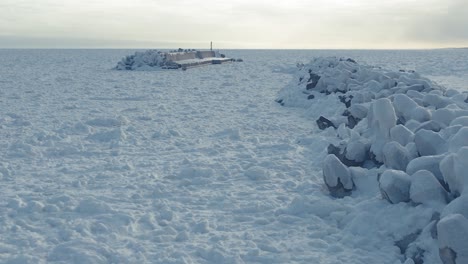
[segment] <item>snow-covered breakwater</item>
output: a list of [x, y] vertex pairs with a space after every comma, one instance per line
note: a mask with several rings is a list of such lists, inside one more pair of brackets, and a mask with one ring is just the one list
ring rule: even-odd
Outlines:
[[415, 207], [428, 207], [434, 211], [425, 228], [416, 230], [395, 243], [407, 259], [407, 263], [433, 263], [437, 257], [444, 263], [468, 263], [468, 145], [468, 93], [442, 87], [412, 71], [393, 72], [373, 67], [360, 65], [351, 59], [318, 58], [306, 65], [298, 65], [299, 69], [291, 83], [280, 91], [277, 102], [285, 106], [304, 107], [310, 115], [316, 119], [318, 127], [337, 139], [328, 148], [328, 154], [323, 163], [323, 173], [324, 181], [331, 195], [340, 198], [370, 190], [369, 185], [378, 185], [382, 197], [392, 204], [407, 203]]
[[[119, 70], [131, 70], [148, 71], [162, 69], [180, 69], [178, 68], [186, 69], [186, 68], [212, 64], [221, 64], [227, 62], [235, 61], [234, 59], [228, 58], [218, 52], [212, 51], [197, 51], [193, 49], [181, 49], [169, 52], [165, 52], [157, 50], [148, 50], [143, 52], [139, 51], [132, 55], [128, 55], [121, 60], [114, 69]], [[243, 61], [238, 59], [237, 61]]]

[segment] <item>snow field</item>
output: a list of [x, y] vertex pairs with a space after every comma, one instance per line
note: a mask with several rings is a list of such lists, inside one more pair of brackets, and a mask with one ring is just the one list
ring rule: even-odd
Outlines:
[[[339, 59], [335, 57], [319, 57], [305, 65], [299, 65], [295, 77], [290, 84], [280, 91], [277, 102], [285, 106], [302, 107], [316, 119], [318, 127], [340, 141], [328, 147], [328, 155], [323, 164], [324, 181], [331, 196], [340, 198], [351, 195], [354, 190], [361, 192], [369, 192], [368, 186], [354, 185], [353, 181], [360, 181], [364, 175], [377, 172], [377, 176], [369, 182], [379, 186], [382, 197], [392, 204], [406, 203], [430, 209], [434, 212], [426, 217], [427, 227], [410, 230], [402, 226], [408, 232], [403, 239], [395, 242], [408, 261], [416, 263], [467, 263], [466, 251], [468, 240], [460, 235], [455, 236], [452, 232], [467, 233], [468, 219], [463, 216], [465, 209], [458, 201], [467, 195], [468, 178], [466, 174], [468, 163], [468, 92], [464, 91], [448, 90], [422, 77], [413, 71], [408, 72], [404, 71], [395, 72], [357, 64], [353, 59]], [[359, 173], [353, 175], [345, 165], [363, 167]], [[329, 111], [318, 111], [326, 105], [341, 104], [341, 107], [328, 107]], [[445, 208], [451, 208], [451, 213], [440, 216]], [[426, 236], [424, 230], [432, 230], [430, 237]]]
[[[354, 185], [351, 196], [338, 199], [330, 197], [323, 184], [322, 167], [330, 143], [340, 145], [334, 129], [320, 131], [314, 124], [316, 114], [332, 117], [343, 124], [348, 118], [339, 116], [347, 107], [331, 94], [316, 101], [308, 110], [285, 108], [274, 102], [278, 89], [287, 85], [297, 59], [337, 53], [333, 51], [230, 51], [234, 56], [245, 58], [245, 63], [210, 66], [183, 71], [135, 72], [110, 70], [120, 58], [133, 52], [113, 50], [0, 50], [0, 207], [0, 263], [326, 263], [405, 263], [404, 249], [414, 256], [422, 243], [436, 249], [426, 251], [425, 259], [438, 260], [437, 244], [432, 243], [431, 234], [434, 229], [449, 230], [460, 217], [443, 225], [432, 220], [435, 209], [424, 204], [414, 206], [408, 203], [391, 204], [381, 199], [377, 178], [381, 170], [347, 167]], [[341, 51], [374, 66], [384, 60], [398, 66], [402, 60], [417, 65], [427, 61], [427, 72], [442, 64], [448, 72], [463, 72], [463, 65], [450, 66], [449, 62], [430, 64], [432, 59], [442, 56], [437, 52], [421, 61], [418, 52], [408, 61], [407, 54], [399, 57], [392, 53]], [[337, 130], [340, 135], [360, 140], [342, 156], [355, 159], [369, 148], [368, 140], [340, 125]], [[441, 218], [466, 212], [466, 196], [462, 195], [443, 208]], [[446, 159], [447, 168], [432, 170], [421, 157], [411, 160], [412, 167], [424, 166], [436, 176], [446, 170], [456, 170], [450, 164], [458, 162], [460, 155]], [[368, 105], [351, 104], [353, 116], [363, 118], [367, 115]], [[390, 136], [411, 144], [414, 136], [390, 131]], [[443, 139], [459, 131], [454, 127], [441, 130]], [[418, 247], [408, 246], [412, 234], [418, 230]], [[463, 115], [447, 106], [449, 113], [441, 112], [439, 117]], [[450, 81], [463, 75], [449, 76], [442, 71], [440, 79]], [[355, 129], [363, 129], [365, 122], [359, 121]], [[364, 154], [358, 162], [370, 163]], [[453, 241], [443, 241], [454, 251]], [[415, 156], [415, 146], [407, 151]]]

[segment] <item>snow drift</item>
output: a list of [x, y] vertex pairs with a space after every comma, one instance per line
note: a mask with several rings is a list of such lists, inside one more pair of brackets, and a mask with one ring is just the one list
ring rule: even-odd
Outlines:
[[[354, 182], [362, 182], [365, 172], [377, 171], [376, 177], [369, 180], [368, 184], [378, 185], [382, 198], [393, 204], [407, 203], [416, 207], [422, 206], [431, 208], [434, 213], [431, 219], [427, 219], [428, 226], [409, 235], [396, 243], [410, 263], [422, 263], [434, 256], [439, 256], [443, 263], [468, 263], [468, 241], [465, 236], [468, 232], [468, 215], [466, 204], [462, 202], [468, 200], [468, 120], [468, 93], [442, 87], [412, 71], [389, 71], [375, 67], [360, 65], [353, 60], [328, 57], [315, 59], [306, 65], [298, 65], [297, 73], [291, 83], [280, 91], [277, 101], [280, 105], [306, 108], [309, 115], [316, 119], [318, 127], [329, 135], [336, 135], [339, 143], [328, 146], [329, 156], [323, 161], [323, 172], [324, 182], [333, 197], [354, 196], [354, 191], [366, 192], [365, 188]], [[357, 173], [349, 173], [355, 167], [362, 167], [366, 171]]]

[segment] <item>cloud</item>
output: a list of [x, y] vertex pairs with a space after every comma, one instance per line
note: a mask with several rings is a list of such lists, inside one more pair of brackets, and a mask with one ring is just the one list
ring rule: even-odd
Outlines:
[[187, 43], [187, 45], [197, 43], [207, 43], [211, 40], [223, 47], [288, 48], [395, 48], [457, 45], [468, 42], [468, 30], [464, 30], [464, 25], [468, 25], [468, 1], [460, 0], [290, 0], [286, 2], [266, 0], [105, 0], [98, 1], [90, 0], [0, 0], [0, 35], [22, 37], [31, 41], [37, 40], [37, 45], [46, 45], [47, 39], [64, 40], [56, 42], [69, 46], [69, 40], [78, 39], [77, 43], [86, 46], [110, 47], [121, 46], [125, 43], [130, 47], [153, 43]]
[[439, 12], [416, 17], [412, 20], [406, 32], [406, 37], [411, 40], [425, 42], [431, 42], [449, 45], [468, 45], [468, 31], [467, 27], [468, 23], [468, 1], [464, 0], [448, 0], [443, 2], [444, 6], [440, 7]]

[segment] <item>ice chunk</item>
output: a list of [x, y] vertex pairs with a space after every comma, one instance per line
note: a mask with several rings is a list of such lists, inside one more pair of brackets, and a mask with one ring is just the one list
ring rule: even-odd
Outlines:
[[453, 110], [445, 108], [441, 108], [443, 109], [437, 109], [437, 110], [433, 112], [432, 117], [433, 120], [447, 126], [456, 118], [456, 114]]
[[408, 96], [414, 100], [415, 99], [423, 99], [424, 95], [418, 91], [414, 90], [408, 90], [406, 93]]
[[396, 114], [400, 117], [402, 117], [406, 120], [412, 119], [411, 118], [412, 112], [416, 107], [417, 109], [418, 105], [416, 102], [406, 95], [402, 94], [398, 94], [394, 96], [393, 101], [393, 105], [395, 109]]
[[352, 104], [348, 109], [348, 110], [352, 116], [356, 117], [354, 118], [362, 119], [366, 117], [367, 116], [368, 108], [365, 106], [361, 104]]
[[414, 132], [415, 132], [417, 128], [421, 125], [421, 123], [415, 120], [409, 120], [409, 121], [405, 123], [405, 126], [410, 130]]
[[410, 155], [410, 160], [412, 160], [419, 157], [419, 154], [415, 143], [413, 142], [408, 143], [405, 147], [408, 151], [408, 152]]
[[443, 108], [451, 103], [452, 103], [450, 99], [439, 95], [433, 94], [426, 94], [423, 100], [425, 106], [434, 106], [436, 109]]
[[450, 126], [454, 126], [459, 125], [468, 127], [468, 116], [461, 116], [454, 119], [454, 120], [450, 122]]
[[468, 126], [462, 128], [450, 139], [449, 144], [449, 150], [452, 152], [456, 152], [461, 148], [467, 146], [468, 146]]
[[439, 166], [444, 179], [452, 193], [458, 195], [460, 194], [459, 187], [459, 183], [460, 179], [458, 179], [456, 174], [455, 171], [455, 162], [456, 154], [451, 154], [447, 156], [441, 161]]
[[398, 170], [405, 170], [409, 161], [410, 157], [408, 150], [395, 141], [391, 141], [384, 146], [383, 151], [383, 159], [384, 163], [388, 168]]
[[416, 107], [410, 111], [410, 118], [415, 120], [419, 122], [424, 122], [430, 120], [431, 120], [431, 113], [426, 108], [422, 107]]
[[448, 149], [447, 143], [439, 134], [429, 130], [419, 130], [415, 135], [415, 141], [418, 151], [421, 156], [435, 155], [440, 154], [444, 152]]
[[390, 137], [390, 129], [394, 127], [396, 123], [397, 118], [392, 104], [389, 99], [385, 98], [380, 99], [376, 100], [371, 104], [368, 115], [368, 123], [373, 133], [373, 138], [371, 147], [371, 151], [375, 156], [376, 160], [383, 163], [383, 155], [382, 151], [384, 146]]
[[380, 98], [382, 99], [375, 100], [372, 104], [369, 110], [371, 112], [371, 117], [368, 117], [368, 119], [370, 126], [378, 130], [378, 132], [386, 138], [389, 138], [390, 129], [396, 125], [396, 120], [397, 120], [394, 108], [390, 100], [386, 98]]
[[460, 94], [460, 92], [458, 90], [454, 89], [448, 89], [445, 93], [446, 96], [449, 97], [450, 97]]
[[468, 263], [468, 219], [463, 216], [459, 214], [453, 214], [447, 216], [440, 220], [437, 226], [438, 239], [440, 256], [444, 264], [450, 264], [448, 263], [459, 264], [464, 264]]
[[329, 154], [324, 160], [323, 171], [323, 175], [325, 183], [329, 190], [331, 195], [335, 197], [343, 197], [350, 194], [353, 188], [354, 184], [349, 171], [347, 167], [333, 154]]
[[416, 203], [425, 204], [432, 204], [441, 205], [446, 203], [446, 193], [442, 186], [432, 173], [426, 170], [420, 170], [415, 173], [411, 176], [410, 199]]
[[451, 214], [460, 214], [464, 216], [464, 217], [468, 219], [468, 195], [463, 195], [459, 197], [450, 202], [444, 209], [442, 212], [441, 216], [442, 218]]
[[409, 175], [402, 171], [392, 170], [386, 170], [381, 176], [379, 182], [379, 187], [381, 191], [383, 197], [391, 203], [395, 204], [402, 202], [408, 202], [410, 199], [409, 191], [410, 192], [411, 179]]
[[414, 138], [414, 134], [409, 129], [402, 125], [398, 125], [394, 127], [390, 130], [391, 139], [397, 142], [403, 146], [406, 146], [408, 143], [413, 142]]
[[415, 133], [419, 131], [420, 130], [429, 130], [431, 131], [438, 132], [445, 126], [438, 122], [431, 120], [429, 121], [427, 121], [419, 125], [414, 131]]
[[445, 157], [440, 163], [440, 169], [445, 180], [449, 187], [451, 192], [456, 195], [462, 194], [466, 190], [468, 189], [468, 179], [467, 175], [468, 169], [468, 147], [463, 147], [456, 153], [451, 154]]

